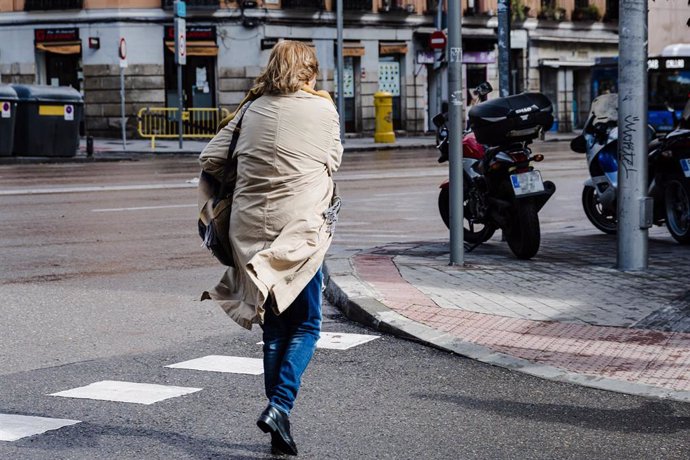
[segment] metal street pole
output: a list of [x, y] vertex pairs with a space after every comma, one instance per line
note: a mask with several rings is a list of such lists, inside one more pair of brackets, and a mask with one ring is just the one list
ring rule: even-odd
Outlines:
[[497, 11], [498, 9], [498, 45], [499, 77], [499, 93], [500, 97], [505, 97], [510, 95], [510, 51], [511, 47], [510, 38], [510, 22], [511, 18], [510, 5], [510, 0], [498, 0]]
[[[441, 55], [447, 51], [443, 49], [434, 51], [434, 64], [433, 68], [435, 71], [436, 93], [436, 113], [442, 113], [442, 72], [443, 68], [440, 62]], [[436, 22], [435, 26], [436, 30], [442, 30], [442, 12], [444, 0], [438, 0], [437, 9]]]
[[179, 148], [182, 149], [183, 147], [183, 113], [184, 107], [183, 107], [182, 84], [182, 65], [178, 63], [177, 68], [177, 83], [178, 105], [178, 134]]
[[345, 142], [345, 118], [344, 95], [344, 67], [343, 44], [343, 0], [337, 0], [336, 9], [337, 35], [337, 48], [336, 52], [337, 60], [337, 105], [340, 121], [340, 133], [341, 141]]
[[448, 0], [448, 30], [449, 34], [448, 43], [448, 68], [449, 116], [448, 126], [450, 139], [449, 152], [450, 206], [450, 265], [464, 265], [463, 226], [463, 173], [462, 152], [463, 120], [463, 109], [464, 97], [462, 79], [462, 33], [461, 29], [462, 15], [460, 0]]
[[125, 104], [125, 69], [121, 62], [120, 69], [120, 87], [121, 109], [121, 134], [123, 150], [127, 150], [126, 133], [126, 127]]
[[181, 0], [174, 1], [175, 17], [174, 23], [175, 41], [175, 62], [177, 65], [177, 83], [178, 105], [178, 130], [179, 148], [183, 149], [183, 114], [184, 106], [182, 86], [182, 66], [186, 64], [186, 22], [184, 18], [186, 15], [186, 3]]
[[120, 83], [121, 115], [121, 133], [123, 150], [126, 150], [127, 146], [126, 139], [126, 126], [125, 103], [125, 69], [128, 65], [126, 60], [127, 52], [126, 41], [124, 37], [121, 37], [119, 43], [118, 50], [120, 73]]
[[647, 197], [647, 181], [648, 177], [647, 156], [648, 145], [647, 104], [647, 43], [648, 35], [647, 14], [648, 0], [621, 0], [619, 8], [619, 50], [618, 79], [619, 83], [618, 150], [618, 241], [617, 266], [621, 271], [646, 270], [648, 263], [648, 229], [652, 224], [653, 203], [651, 198]]

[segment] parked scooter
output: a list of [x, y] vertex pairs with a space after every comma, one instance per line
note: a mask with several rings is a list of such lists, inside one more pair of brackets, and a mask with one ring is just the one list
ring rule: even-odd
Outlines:
[[[540, 229], [538, 213], [555, 191], [555, 185], [549, 181], [542, 181], [540, 172], [532, 167], [532, 162], [544, 160], [542, 154], [533, 154], [528, 145], [553, 123], [552, 106], [548, 98], [539, 93], [524, 93], [479, 103], [469, 110], [469, 123], [471, 130], [465, 133], [463, 139], [463, 199], [464, 239], [466, 243], [476, 246], [490, 239], [498, 227], [502, 230], [509, 247], [518, 259], [530, 259], [537, 253], [540, 245]], [[447, 115], [443, 113], [434, 117], [433, 121], [437, 128], [438, 149], [442, 153], [439, 162], [448, 161], [449, 134], [447, 126]], [[438, 202], [439, 210], [444, 223], [449, 227], [450, 203], [449, 182], [445, 181], [441, 186]], [[491, 85], [486, 82], [473, 90], [482, 97], [492, 90]]]
[[[618, 141], [618, 94], [607, 94], [597, 97], [592, 103], [590, 114], [581, 134], [571, 141], [571, 149], [576, 152], [586, 153], [590, 176], [585, 182], [582, 194], [582, 204], [586, 216], [595, 227], [605, 233], [613, 234], [617, 231]], [[682, 244], [690, 244], [690, 101], [689, 101], [675, 129], [659, 139], [655, 139], [649, 144], [648, 157], [648, 173], [649, 183], [648, 194], [653, 200], [653, 223], [657, 225], [666, 225], [671, 236]], [[654, 137], [654, 131], [650, 126], [650, 138]]]

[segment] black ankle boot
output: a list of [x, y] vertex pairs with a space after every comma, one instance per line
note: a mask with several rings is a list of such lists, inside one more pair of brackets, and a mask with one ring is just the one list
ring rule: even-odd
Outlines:
[[257, 421], [257, 425], [264, 433], [271, 433], [273, 449], [289, 455], [297, 455], [297, 448], [290, 432], [290, 425], [288, 416], [274, 407], [269, 405], [261, 415]]

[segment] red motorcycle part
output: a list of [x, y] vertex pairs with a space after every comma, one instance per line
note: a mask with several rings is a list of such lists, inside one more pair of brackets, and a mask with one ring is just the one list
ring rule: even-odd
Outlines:
[[474, 133], [471, 132], [464, 136], [462, 144], [463, 146], [463, 158], [481, 159], [484, 157], [485, 151], [483, 146], [477, 141]]

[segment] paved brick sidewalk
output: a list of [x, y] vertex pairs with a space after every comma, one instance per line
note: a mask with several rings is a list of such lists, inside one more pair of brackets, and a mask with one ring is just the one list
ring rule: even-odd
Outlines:
[[690, 310], [688, 306], [690, 270], [690, 250], [665, 239], [650, 241], [650, 269], [643, 273], [622, 273], [615, 269], [615, 239], [604, 235], [585, 235], [551, 234], [544, 236], [540, 253], [531, 261], [518, 261], [511, 256], [505, 244], [495, 239], [465, 256], [466, 267], [449, 267], [447, 243], [394, 244], [351, 255], [329, 257], [327, 264], [329, 277], [327, 296], [348, 315], [380, 329], [416, 338], [432, 345], [487, 362], [517, 369], [534, 375], [617, 391], [690, 401]]

